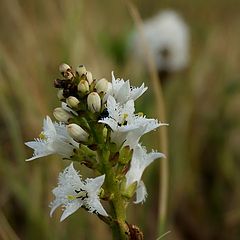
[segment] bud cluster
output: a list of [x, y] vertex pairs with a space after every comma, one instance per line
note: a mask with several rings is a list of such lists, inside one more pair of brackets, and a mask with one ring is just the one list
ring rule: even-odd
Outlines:
[[[56, 79], [54, 82], [54, 86], [59, 89], [57, 95], [59, 100], [66, 103], [68, 107], [77, 112], [81, 114], [79, 115], [84, 115], [87, 110], [95, 114], [96, 117], [99, 117], [101, 113], [104, 109], [103, 102], [103, 97], [107, 91], [111, 88], [111, 84], [104, 78], [98, 80], [93, 78], [92, 73], [86, 69], [84, 65], [77, 67], [75, 73], [69, 65], [64, 63], [59, 66], [60, 72], [64, 79]], [[70, 110], [65, 109], [63, 108], [56, 108], [53, 113], [56, 119], [59, 121], [67, 123], [71, 121], [74, 117]]]

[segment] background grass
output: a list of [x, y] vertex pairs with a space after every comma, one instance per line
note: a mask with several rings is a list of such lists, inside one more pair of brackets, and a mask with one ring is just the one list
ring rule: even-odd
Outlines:
[[[63, 0], [59, 1], [1, 0], [0, 17], [1, 30], [0, 35], [0, 195], [0, 239], [6, 240], [29, 239], [81, 239], [85, 240], [98, 239], [110, 239], [108, 228], [95, 217], [81, 210], [62, 223], [59, 223], [60, 210], [53, 218], [49, 217], [49, 203], [53, 198], [51, 191], [56, 184], [58, 172], [68, 163], [56, 157], [51, 157], [27, 163], [23, 160], [32, 153], [23, 143], [37, 136], [41, 130], [42, 120], [46, 114], [52, 116], [52, 109], [59, 105], [53, 85], [54, 78], [58, 77], [57, 67], [63, 61], [75, 66], [83, 63], [98, 78], [105, 77], [110, 79], [110, 73], [113, 69], [117, 76], [131, 79], [136, 86], [143, 81], [150, 86], [149, 77], [144, 66], [132, 58], [131, 52], [127, 52], [127, 40], [133, 27], [133, 22], [123, 1], [91, 1]], [[164, 1], [151, 0], [147, 1], [135, 1], [144, 20], [164, 9], [173, 8], [181, 14], [189, 25], [191, 32], [191, 61], [187, 70], [172, 76], [164, 89], [169, 126], [170, 195], [167, 230], [172, 231], [164, 239], [195, 240], [236, 240], [240, 238], [240, 160], [240, 113], [240, 49], [239, 45], [240, 35], [240, 2], [236, 0], [224, 0], [194, 1], [186, 0]], [[146, 172], [144, 176], [149, 194], [145, 205], [129, 206], [129, 218], [131, 222], [139, 225], [143, 228], [146, 239], [156, 239], [158, 181], [159, 163], [155, 162]], [[137, 103], [137, 108], [152, 117], [156, 116], [150, 89]], [[144, 139], [144, 143], [150, 148], [158, 147], [155, 139], [158, 135], [154, 133]]]

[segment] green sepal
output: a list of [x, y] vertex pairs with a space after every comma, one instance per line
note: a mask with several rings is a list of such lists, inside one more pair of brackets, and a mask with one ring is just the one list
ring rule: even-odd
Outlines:
[[124, 189], [126, 190], [122, 191], [122, 196], [128, 199], [131, 199], [135, 193], [137, 188], [137, 183], [135, 180], [135, 182], [131, 184], [126, 188]]
[[98, 194], [101, 199], [105, 199], [105, 192], [103, 188], [100, 188], [99, 194]]
[[104, 140], [106, 141], [108, 133], [108, 130], [105, 126], [103, 129], [103, 132], [102, 132]]
[[116, 153], [118, 150], [117, 145], [115, 143], [111, 142], [109, 144], [110, 151], [113, 153]]
[[94, 92], [96, 83], [96, 82], [95, 78], [93, 81], [89, 86], [89, 90], [90, 92]]
[[131, 150], [129, 146], [126, 146], [122, 148], [121, 149], [119, 152], [119, 163], [123, 165], [125, 165], [129, 163], [132, 158], [133, 150], [132, 148]]
[[114, 166], [118, 163], [119, 157], [119, 152], [118, 152], [114, 154], [110, 157], [110, 160], [109, 160], [112, 165], [113, 166]]
[[116, 173], [117, 179], [121, 179], [125, 176], [128, 171], [130, 167], [130, 163], [125, 165], [119, 164], [118, 165], [116, 169]]
[[94, 169], [98, 168], [97, 167], [97, 156], [95, 151], [93, 151], [86, 146], [82, 144], [79, 144], [79, 148], [77, 149], [75, 149], [75, 153], [71, 158], [72, 161], [75, 161], [85, 165], [89, 168]]

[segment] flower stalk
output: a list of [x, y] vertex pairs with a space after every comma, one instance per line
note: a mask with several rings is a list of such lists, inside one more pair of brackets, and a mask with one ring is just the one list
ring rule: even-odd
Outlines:
[[113, 218], [111, 223], [110, 226], [112, 230], [113, 239], [119, 240], [123, 240], [128, 239], [128, 227], [126, 223], [126, 205], [123, 198], [120, 193], [119, 190], [120, 188], [119, 183], [113, 171], [109, 161], [110, 151], [104, 147], [104, 148], [98, 151], [98, 157], [103, 160], [102, 161], [102, 171], [106, 173], [105, 186], [105, 190], [108, 194], [110, 197], [109, 206], [110, 204], [110, 210], [112, 214], [112, 218]]

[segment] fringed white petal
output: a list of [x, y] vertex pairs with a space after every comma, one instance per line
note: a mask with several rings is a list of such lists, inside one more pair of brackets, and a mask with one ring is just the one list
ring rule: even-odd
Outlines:
[[96, 200], [92, 201], [88, 204], [90, 207], [89, 212], [93, 212], [95, 211], [99, 214], [104, 216], [108, 216], [107, 212], [105, 210], [99, 200], [100, 199], [94, 199]]
[[32, 157], [26, 160], [28, 161], [53, 154], [58, 154], [62, 156], [62, 157], [69, 158], [73, 155], [73, 149], [78, 148], [79, 144], [72, 139], [67, 132], [65, 124], [61, 123], [53, 123], [51, 119], [47, 116], [44, 120], [43, 127], [42, 138], [38, 138], [33, 141], [25, 143], [26, 145], [34, 150], [34, 153]]
[[99, 196], [100, 189], [105, 179], [105, 175], [100, 176], [95, 178], [91, 178], [84, 180], [81, 179], [81, 175], [74, 169], [73, 163], [71, 163], [63, 172], [59, 174], [59, 182], [57, 187], [52, 191], [55, 196], [55, 200], [50, 204], [51, 210], [50, 215], [52, 215], [56, 208], [62, 205], [65, 209], [61, 217], [61, 221], [62, 221], [81, 207], [84, 206], [89, 212], [93, 213], [97, 213], [107, 217], [107, 214], [100, 202]]
[[60, 221], [63, 221], [64, 220], [69, 216], [79, 209], [82, 205], [82, 203], [77, 201], [76, 201], [69, 203], [66, 207], [61, 217]]
[[146, 200], [147, 195], [147, 191], [144, 183], [142, 182], [144, 181], [140, 181], [137, 187], [136, 194], [136, 201], [134, 201], [135, 204], [142, 203]]

